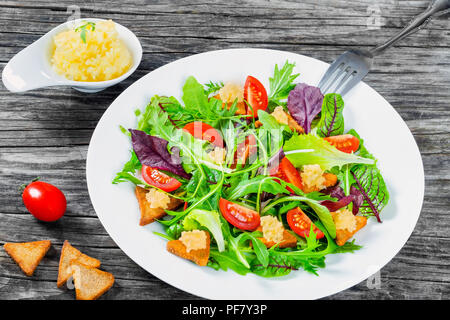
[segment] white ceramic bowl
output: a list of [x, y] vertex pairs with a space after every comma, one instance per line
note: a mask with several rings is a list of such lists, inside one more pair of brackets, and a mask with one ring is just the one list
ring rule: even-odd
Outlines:
[[3, 69], [2, 78], [3, 83], [8, 90], [12, 92], [23, 92], [39, 88], [51, 86], [70, 86], [79, 91], [92, 93], [100, 91], [118, 83], [124, 80], [134, 72], [140, 63], [142, 58], [142, 47], [137, 37], [127, 28], [117, 23], [115, 25], [120, 38], [125, 44], [131, 53], [133, 61], [132, 67], [124, 74], [117, 78], [105, 81], [94, 82], [72, 81], [60, 75], [53, 71], [50, 61], [52, 46], [52, 40], [55, 35], [85, 21], [89, 21], [93, 22], [104, 21], [104, 19], [88, 18], [82, 18], [64, 23], [56, 27], [14, 56]]

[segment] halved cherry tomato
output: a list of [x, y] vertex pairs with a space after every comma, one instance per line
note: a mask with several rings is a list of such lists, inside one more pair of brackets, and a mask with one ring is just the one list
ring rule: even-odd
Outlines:
[[256, 139], [254, 135], [250, 135], [245, 138], [244, 142], [241, 143], [237, 145], [237, 148], [234, 157], [234, 162], [231, 167], [234, 169], [237, 165], [237, 164], [241, 164], [241, 165], [245, 164], [248, 158], [256, 153], [257, 151]]
[[223, 216], [229, 223], [238, 228], [244, 230], [256, 230], [260, 224], [260, 218], [259, 214], [255, 211], [222, 198], [221, 197], [219, 204], [220, 210]]
[[208, 141], [213, 144], [219, 147], [223, 148], [224, 144], [223, 140], [219, 132], [211, 126], [207, 124], [200, 121], [197, 121], [186, 124], [183, 129], [188, 132], [196, 138], [199, 139]]
[[142, 167], [142, 174], [144, 181], [150, 185], [154, 186], [164, 191], [169, 192], [173, 191], [177, 189], [181, 186], [181, 183], [176, 179], [167, 175], [167, 174], [161, 172], [157, 169], [144, 165]]
[[250, 104], [251, 108], [247, 106], [247, 114], [251, 115], [255, 118], [259, 117], [258, 116], [258, 110], [266, 110], [268, 105], [268, 98], [266, 90], [260, 81], [255, 78], [251, 76], [248, 76], [245, 83], [244, 88], [244, 99]]
[[51, 184], [40, 181], [34, 181], [25, 188], [22, 194], [23, 201], [27, 209], [33, 216], [39, 220], [48, 222], [57, 220], [63, 216], [66, 210], [67, 203], [64, 195], [61, 190]]
[[[312, 222], [310, 218], [298, 207], [287, 212], [287, 221], [291, 229], [297, 234], [302, 237], [309, 236], [310, 231]], [[324, 237], [324, 233], [313, 224], [313, 231], [316, 235], [316, 239], [320, 239]]]
[[346, 153], [351, 153], [357, 151], [360, 143], [358, 138], [350, 134], [346, 134], [344, 135], [340, 135], [323, 138], [327, 141], [332, 145], [336, 147], [339, 150]]
[[[270, 175], [273, 176], [280, 178], [282, 180], [292, 184], [297, 187], [303, 190], [303, 186], [300, 174], [290, 161], [285, 156], [281, 161], [278, 167], [272, 170], [271, 169]], [[294, 191], [292, 189], [288, 187], [287, 189], [292, 192]]]

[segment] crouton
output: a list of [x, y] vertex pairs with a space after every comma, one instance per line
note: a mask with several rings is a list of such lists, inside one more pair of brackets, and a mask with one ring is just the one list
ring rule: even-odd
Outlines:
[[[293, 235], [287, 230], [283, 230], [283, 240], [279, 243], [278, 247], [281, 248], [295, 247], [297, 243], [297, 238]], [[275, 242], [271, 241], [268, 240], [262, 237], [261, 238], [257, 238], [262, 241], [264, 245], [268, 248], [270, 248], [276, 244]], [[257, 232], [258, 231], [262, 232], [262, 228], [261, 226], [257, 228]]]
[[208, 262], [210, 250], [210, 236], [209, 232], [202, 231], [206, 233], [206, 248], [202, 249], [192, 250], [188, 252], [186, 246], [179, 240], [172, 240], [167, 242], [167, 251], [180, 257], [190, 260], [194, 262], [200, 266], [206, 266]]
[[289, 114], [288, 115], [288, 124], [289, 128], [298, 133], [304, 133], [304, 131], [303, 127], [299, 125], [295, 119]]
[[[354, 230], [350, 232], [348, 229], [344, 229], [342, 228], [336, 229], [336, 238], [335, 240], [337, 245], [342, 246], [355, 234], [367, 224], [367, 218], [362, 216], [355, 216], [356, 225]], [[336, 220], [336, 215], [340, 214], [338, 212], [331, 212], [331, 214], [333, 218], [333, 220]]]
[[71, 260], [70, 266], [71, 274], [73, 277], [77, 300], [93, 300], [97, 299], [112, 287], [114, 283], [114, 277], [112, 274], [84, 264], [76, 260]]
[[[286, 112], [283, 112], [286, 114], [287, 118], [287, 124], [288, 126], [291, 130], [300, 134], [304, 133], [304, 129], [300, 126], [290, 114]], [[262, 122], [258, 120], [256, 121], [255, 122], [255, 128], [258, 128], [262, 126]]]
[[[237, 109], [235, 113], [237, 115], [245, 115], [247, 114], [247, 110], [246, 105], [244, 101], [240, 101], [242, 102], [237, 102], [236, 107], [237, 105]], [[233, 104], [233, 102], [227, 103], [224, 102], [222, 106], [224, 108], [226, 105], [227, 109], [230, 109]], [[221, 100], [220, 94], [218, 94], [213, 97], [219, 100]]]
[[327, 189], [327, 187], [335, 186], [337, 182], [337, 176], [331, 173], [324, 173], [323, 176], [325, 179], [324, 185]]
[[51, 241], [47, 240], [38, 241], [21, 243], [4, 243], [4, 249], [8, 254], [18, 265], [24, 273], [28, 276], [32, 276], [35, 270], [49, 249], [51, 245]]
[[69, 242], [65, 240], [61, 252], [59, 266], [57, 283], [57, 287], [61, 287], [64, 285], [71, 275], [70, 265], [71, 261], [77, 260], [75, 261], [82, 263], [87, 266], [96, 268], [100, 266], [100, 261], [94, 258], [88, 256], [82, 253], [77, 249], [71, 246]]
[[168, 205], [167, 209], [157, 208], [151, 208], [148, 200], [146, 194], [150, 191], [146, 189], [136, 185], [135, 192], [138, 201], [141, 213], [140, 224], [142, 226], [146, 225], [155, 221], [165, 216], [166, 214], [165, 210], [173, 210], [183, 203], [183, 201], [174, 197], [170, 197], [170, 201]]

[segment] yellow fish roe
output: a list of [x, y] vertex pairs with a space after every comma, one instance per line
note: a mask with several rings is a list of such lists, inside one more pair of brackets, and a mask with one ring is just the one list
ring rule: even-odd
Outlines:
[[53, 37], [54, 49], [51, 60], [53, 69], [59, 74], [64, 76], [69, 80], [90, 82], [95, 81], [103, 81], [116, 78], [127, 72], [130, 68], [132, 64], [132, 57], [126, 45], [118, 38], [118, 34], [115, 28], [115, 24], [112, 20], [96, 22], [94, 32], [90, 25], [86, 26], [86, 43], [84, 43], [81, 37], [81, 31], [70, 30], [62, 32]]

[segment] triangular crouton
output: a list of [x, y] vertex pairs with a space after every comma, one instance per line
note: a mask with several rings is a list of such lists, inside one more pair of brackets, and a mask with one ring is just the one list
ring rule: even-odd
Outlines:
[[172, 253], [178, 256], [192, 261], [201, 266], [206, 266], [208, 262], [210, 250], [210, 236], [209, 232], [202, 231], [206, 233], [206, 248], [204, 249], [190, 250], [192, 251], [188, 252], [186, 246], [179, 240], [172, 240], [167, 242], [167, 250]]
[[21, 243], [5, 243], [4, 248], [10, 257], [17, 263], [24, 273], [28, 276], [32, 276], [36, 268], [49, 249], [51, 245], [51, 241], [47, 240], [42, 240], [44, 241], [40, 241]]
[[[153, 222], [158, 219], [163, 218], [166, 214], [165, 209], [159, 208], [151, 208], [149, 202], [146, 197], [146, 194], [150, 191], [146, 189], [139, 186], [136, 186], [135, 192], [139, 205], [141, 213], [140, 225], [143, 226]], [[183, 203], [183, 201], [174, 197], [170, 197], [170, 201], [166, 210], [173, 210]]]
[[[279, 243], [278, 248], [282, 248], [295, 247], [297, 243], [297, 238], [288, 231], [284, 229], [283, 234], [283, 240]], [[263, 238], [257, 238], [262, 241], [264, 245], [268, 248], [270, 248], [276, 244], [274, 241], [270, 241], [262, 237]], [[262, 228], [261, 226], [256, 230], [262, 232]]]
[[77, 249], [71, 246], [69, 242], [66, 240], [63, 245], [60, 258], [58, 276], [57, 283], [57, 287], [60, 287], [64, 285], [71, 275], [70, 266], [71, 261], [75, 260], [88, 266], [96, 268], [100, 266], [100, 261], [94, 258], [88, 256], [82, 253]]
[[112, 287], [114, 283], [114, 276], [110, 273], [103, 271], [93, 267], [88, 266], [76, 260], [73, 260], [70, 265], [71, 275], [73, 276], [76, 295], [76, 300], [93, 300], [97, 299]]
[[[341, 246], [345, 244], [350, 238], [352, 238], [355, 233], [364, 227], [367, 223], [367, 218], [362, 216], [355, 216], [356, 222], [356, 227], [354, 231], [350, 232], [346, 229], [336, 229], [336, 238], [335, 240], [337, 245]], [[335, 211], [330, 214], [335, 215]]]

